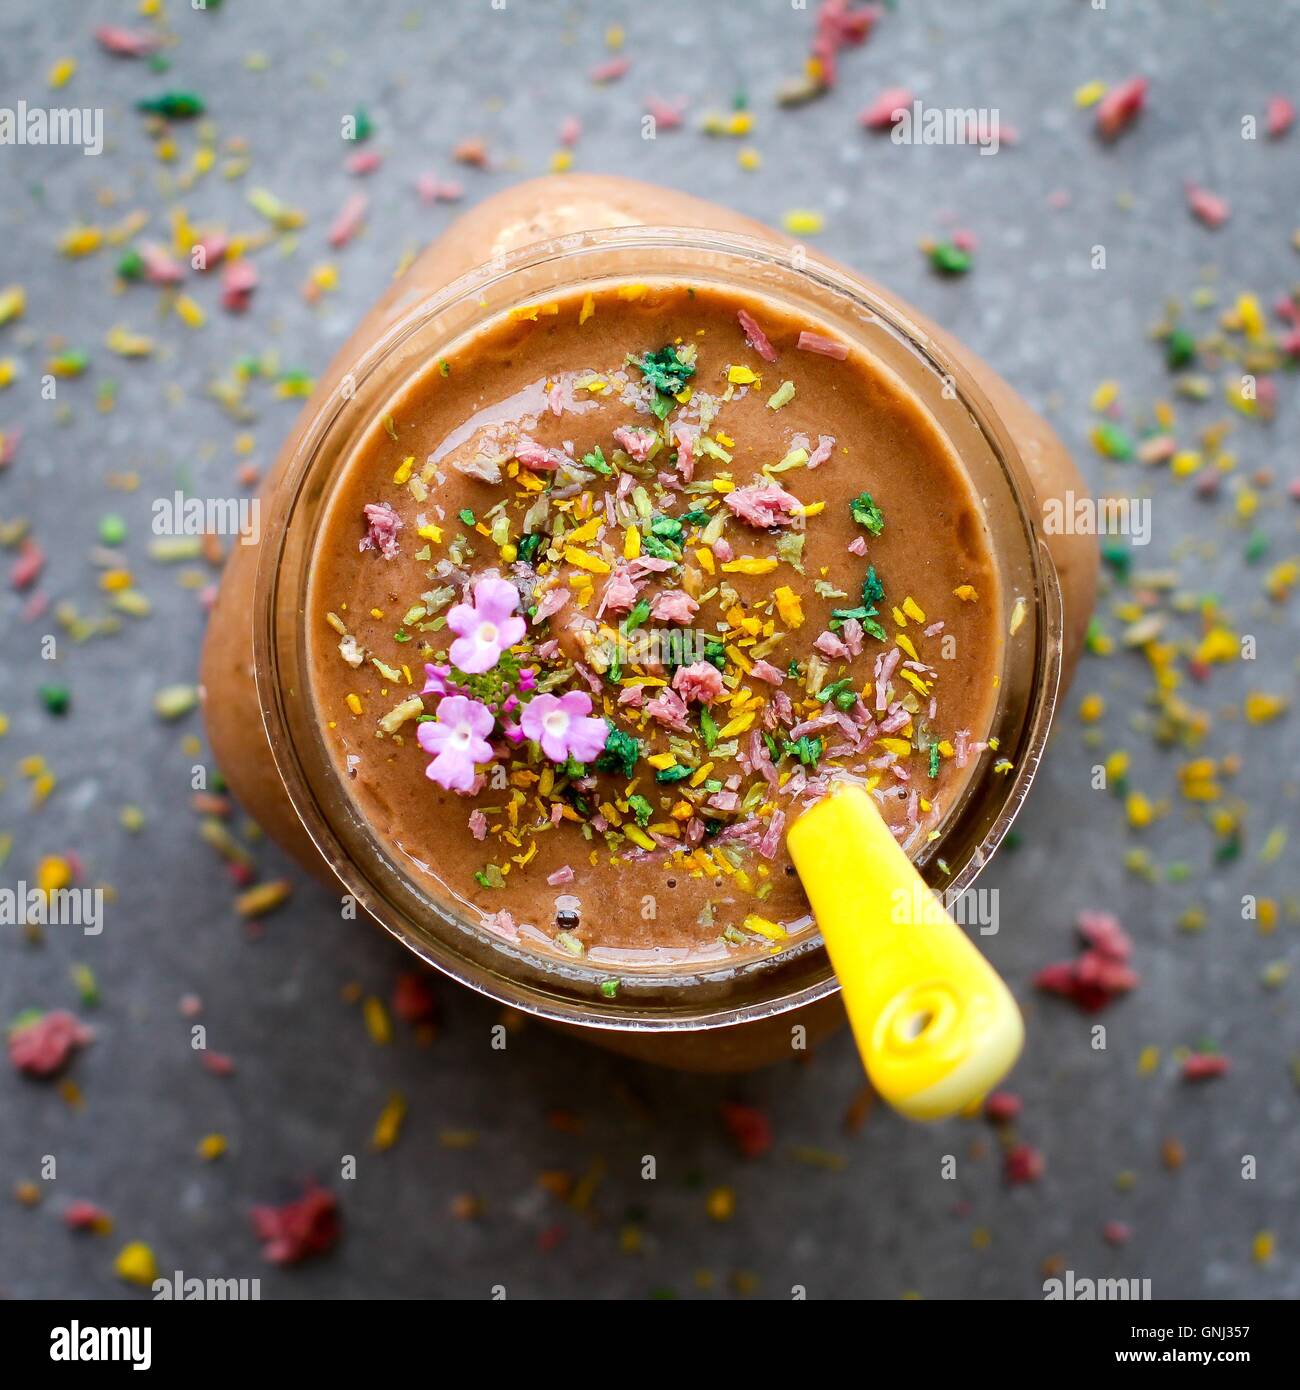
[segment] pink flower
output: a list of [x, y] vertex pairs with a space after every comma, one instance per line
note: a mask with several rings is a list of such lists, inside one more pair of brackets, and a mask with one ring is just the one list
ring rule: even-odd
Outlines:
[[448, 612], [448, 627], [458, 635], [450, 650], [450, 657], [455, 666], [469, 674], [480, 674], [488, 671], [498, 663], [502, 652], [521, 640], [525, 630], [524, 619], [515, 613], [519, 606], [518, 593], [512, 584], [494, 575], [486, 575], [473, 587], [471, 604], [461, 603]]
[[542, 750], [551, 761], [561, 763], [571, 757], [579, 763], [586, 763], [597, 757], [604, 749], [608, 736], [608, 727], [604, 719], [590, 717], [592, 699], [586, 692], [571, 691], [560, 697], [544, 694], [533, 697], [524, 710], [520, 721], [525, 737], [540, 743]]
[[396, 534], [402, 527], [401, 519], [388, 502], [368, 503], [362, 508], [367, 525], [367, 534], [359, 543], [360, 550], [377, 549], [385, 559], [393, 559], [400, 552]]
[[425, 663], [426, 682], [421, 693], [428, 694], [446, 695], [454, 692], [456, 688], [450, 680], [450, 666]]
[[440, 701], [434, 721], [424, 720], [417, 726], [417, 739], [422, 749], [434, 758], [425, 771], [428, 777], [448, 790], [467, 792], [472, 788], [475, 778], [475, 765], [492, 761], [494, 754], [487, 738], [493, 729], [494, 715], [483, 703], [461, 696], [447, 696]]

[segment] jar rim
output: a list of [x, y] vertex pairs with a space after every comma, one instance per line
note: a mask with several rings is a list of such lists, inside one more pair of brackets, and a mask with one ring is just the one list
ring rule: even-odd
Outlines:
[[[348, 795], [333, 761], [295, 739], [292, 701], [305, 697], [301, 604], [287, 591], [286, 555], [310, 549], [305, 529], [328, 493], [318, 474], [349, 413], [404, 348], [440, 324], [502, 297], [483, 322], [507, 310], [513, 291], [531, 276], [560, 274], [566, 292], [607, 279], [703, 280], [706, 275], [647, 273], [643, 258], [667, 254], [711, 259], [711, 276], [729, 259], [751, 293], [755, 267], [803, 291], [825, 293], [901, 341], [934, 378], [952, 386], [951, 399], [985, 443], [1015, 508], [1033, 600], [1031, 696], [1027, 701], [1014, 766], [1002, 777], [981, 834], [941, 878], [945, 894], [967, 889], [1002, 839], [1027, 795], [1050, 729], [1060, 675], [1062, 618], [1059, 582], [1051, 556], [1033, 524], [1029, 474], [1004, 425], [966, 368], [892, 303], [846, 271], [801, 249], [732, 232], [638, 225], [572, 233], [529, 244], [494, 258], [430, 294], [416, 296], [344, 374], [342, 389], [329, 391], [300, 430], [297, 447], [283, 467], [265, 511], [253, 606], [254, 672], [262, 716], [279, 775], [304, 828], [349, 893], [391, 934], [435, 968], [501, 1003], [554, 1022], [617, 1031], [691, 1031], [733, 1026], [785, 1013], [825, 999], [839, 988], [817, 933], [780, 955], [788, 967], [802, 950], [814, 979], [782, 991], [772, 957], [730, 971], [777, 985], [768, 997], [741, 1002], [715, 988], [705, 997], [635, 1012], [628, 993], [622, 1003], [605, 999], [591, 985], [611, 973], [575, 962], [562, 970], [549, 964], [544, 988], [504, 939], [492, 938], [490, 953], [459, 951], [436, 930], [421, 929], [409, 915], [419, 905], [441, 926], [463, 932], [475, 928], [417, 889], [384, 855], [377, 837], [371, 836], [374, 860], [362, 866], [348, 844], [359, 826], [341, 827], [337, 808]], [[666, 986], [694, 981], [718, 983], [725, 971], [711, 965], [652, 978]], [[582, 264], [603, 257], [634, 261], [640, 269], [615, 271]], [[537, 300], [537, 289], [512, 296], [519, 305]], [[401, 378], [387, 385], [386, 397], [401, 389]], [[624, 979], [652, 980], [632, 970]]]

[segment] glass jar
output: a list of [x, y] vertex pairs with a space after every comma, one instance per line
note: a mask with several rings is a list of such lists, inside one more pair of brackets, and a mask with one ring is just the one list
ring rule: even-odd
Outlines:
[[[985, 757], [916, 864], [934, 890], [953, 895], [968, 889], [1008, 829], [1028, 790], [1044, 748], [1060, 684], [1066, 626], [1057, 567], [1042, 532], [1043, 464], [1033, 473], [966, 363], [892, 301], [841, 269], [773, 239], [711, 229], [633, 225], [572, 232], [502, 253], [442, 287], [387, 304], [381, 327], [331, 368], [265, 491], [255, 574], [250, 555], [238, 556], [224, 581], [205, 656], [203, 691], [215, 750], [233, 789], [270, 832], [306, 862], [329, 871], [366, 912], [418, 956], [447, 975], [509, 1006], [642, 1058], [699, 1069], [738, 1069], [778, 1059], [812, 1042], [842, 1021], [835, 979], [819, 937], [812, 932], [765, 958], [692, 970], [667, 965], [623, 970], [617, 998], [607, 999], [599, 987], [610, 973], [579, 958], [561, 960], [505, 940], [432, 896], [404, 872], [359, 813], [324, 744], [310, 690], [305, 615], [313, 546], [334, 480], [369, 426], [433, 358], [448, 357], [487, 320], [562, 292], [630, 282], [710, 285], [770, 301], [856, 344], [920, 400], [966, 470], [982, 505], [1001, 582], [1005, 641], [992, 734], [1011, 770], [999, 774]], [[1071, 598], [1071, 620], [1091, 601], [1090, 585]], [[1071, 468], [1059, 482], [1082, 490]]]

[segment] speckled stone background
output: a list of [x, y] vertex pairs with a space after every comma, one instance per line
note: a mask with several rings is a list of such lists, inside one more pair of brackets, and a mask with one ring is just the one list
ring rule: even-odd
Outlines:
[[[1296, 551], [1296, 375], [1282, 372], [1272, 424], [1233, 419], [1239, 467], [1210, 502], [1160, 468], [1103, 464], [1088, 443], [1091, 392], [1113, 378], [1130, 431], [1173, 389], [1151, 329], [1167, 301], [1209, 284], [1220, 302], [1186, 319], [1202, 335], [1242, 289], [1271, 302], [1298, 279], [1300, 130], [1279, 142], [1242, 140], [1241, 121], [1278, 92], [1298, 99], [1296, 2], [901, 1], [863, 48], [845, 52], [837, 90], [807, 108], [777, 110], [772, 94], [807, 52], [813, 17], [790, 3], [459, 3], [166, 4], [169, 74], [97, 50], [94, 24], [146, 25], [132, 3], [8, 1], [0, 26], [2, 102], [103, 107], [106, 152], [0, 147], [0, 283], [26, 287], [27, 314], [0, 332], [20, 375], [0, 396], [0, 431], [23, 430], [14, 463], [0, 471], [0, 519], [25, 518], [49, 558], [34, 592], [0, 591], [0, 831], [13, 836], [2, 881], [30, 879], [41, 855], [77, 853], [86, 879], [116, 888], [102, 936], [0, 929], [0, 1020], [32, 1007], [77, 1009], [97, 1035], [69, 1069], [84, 1104], [6, 1069], [0, 1077], [0, 1289], [13, 1296], [147, 1296], [116, 1279], [112, 1261], [126, 1241], [147, 1241], [165, 1273], [261, 1279], [266, 1297], [521, 1297], [768, 1296], [1041, 1298], [1045, 1260], [1082, 1275], [1150, 1277], [1155, 1296], [1300, 1297], [1300, 1151], [1296, 977], [1267, 989], [1264, 971], [1297, 958], [1295, 848], [1261, 863], [1268, 832], [1297, 822], [1295, 714], [1256, 729], [1240, 717], [1247, 690], [1295, 695], [1297, 607], [1264, 597], [1267, 570]], [[283, 366], [317, 373], [406, 253], [440, 232], [453, 210], [420, 204], [412, 180], [426, 169], [464, 182], [467, 202], [548, 167], [565, 116], [583, 120], [574, 167], [658, 179], [776, 222], [793, 207], [826, 214], [816, 246], [892, 286], [951, 327], [1056, 421], [1096, 485], [1154, 498], [1154, 535], [1134, 569], [1176, 571], [1175, 594], [1218, 597], [1227, 626], [1257, 637], [1258, 655], [1182, 692], [1214, 718], [1201, 752], [1243, 759], [1226, 795], [1244, 813], [1241, 856], [1216, 866], [1216, 835], [1176, 787], [1185, 752], [1151, 740], [1147, 662], [1135, 652], [1085, 662], [1020, 825], [1022, 840], [982, 881], [1001, 890], [1001, 933], [985, 944], [1027, 1008], [1029, 1047], [1010, 1084], [1026, 1104], [1017, 1132], [1047, 1163], [1037, 1185], [1004, 1185], [997, 1133], [978, 1120], [918, 1128], [877, 1109], [855, 1133], [843, 1125], [862, 1075], [844, 1035], [809, 1060], [741, 1079], [690, 1078], [627, 1063], [531, 1027], [490, 1051], [494, 1005], [442, 983], [439, 1035], [423, 1046], [405, 1024], [384, 1048], [371, 1043], [348, 987], [386, 999], [407, 959], [264, 844], [253, 847], [262, 875], [293, 879], [294, 898], [250, 941], [232, 909], [233, 887], [188, 807], [198, 714], [166, 724], [151, 709], [158, 688], [194, 680], [209, 568], [150, 559], [150, 502], [180, 486], [217, 497], [235, 491], [237, 426], [206, 393], [242, 354], [275, 352]], [[222, 312], [213, 278], [189, 277], [207, 326], [186, 328], [147, 286], [115, 293], [113, 248], [72, 262], [56, 246], [73, 223], [114, 224], [138, 207], [163, 241], [171, 206], [199, 221], [252, 231], [251, 187], [264, 187], [310, 215], [296, 242], [258, 253], [261, 284], [245, 317]], [[1096, 1020], [1032, 991], [1034, 971], [1073, 952], [1074, 914], [1088, 907], [1118, 912], [1133, 934], [1140, 989]], [[937, 106], [995, 106], [1020, 142], [989, 159], [968, 148], [899, 147], [858, 128], [857, 111], [894, 84]], [[251, 1204], [290, 1197], [310, 1174], [340, 1195], [345, 1235], [330, 1256], [285, 1272], [264, 1264], [246, 1216]], [[54, 622], [57, 604], [105, 615], [95, 529], [110, 511], [129, 522], [122, 554], [153, 614], [77, 645]], [[162, 164], [134, 101], [170, 86], [201, 92], [218, 139], [218, 169], [178, 192], [202, 132], [177, 125], [178, 160]], [[366, 234], [335, 255], [325, 231], [357, 181], [344, 172], [339, 120], [363, 104], [385, 166], [364, 184], [373, 206]], [[1102, 147], [1072, 95], [1080, 83], [1150, 76], [1150, 109], [1120, 142]], [[1132, 783], [1169, 811], [1141, 836], [1127, 828], [1121, 800], [1090, 788], [1091, 766], [1116, 747], [1132, 752]], [[776, 1143], [762, 1159], [739, 1159], [718, 1118], [723, 1099], [743, 1099], [769, 1113]], [[916, 243], [957, 226], [979, 237], [974, 271], [959, 281], [936, 278]], [[252, 461], [265, 466], [298, 408], [255, 382]], [[1229, 1076], [1197, 1086], [1180, 1081], [1176, 1049], [1209, 1039], [1232, 1059]], [[745, 91], [757, 121], [747, 141], [705, 138], [697, 121]], [[199, 994], [210, 1045], [237, 1064], [227, 1080], [200, 1068], [178, 1000]], [[89, 352], [91, 369], [43, 401], [39, 381], [56, 342]], [[630, 74], [603, 87], [588, 80], [613, 19], [624, 23]], [[689, 97], [686, 127], [642, 141], [643, 100]], [[1180, 444], [1231, 412], [1214, 371], [1211, 403], [1178, 402]], [[1186, 210], [1187, 178], [1231, 200], [1232, 220], [1211, 232]], [[114, 1217], [110, 1237], [73, 1235], [61, 1218], [72, 1198], [96, 1201]], [[399, 1143], [383, 1154], [369, 1148], [376, 1117], [395, 1091], [410, 1105]], [[104, 343], [119, 323], [156, 337], [152, 361], [123, 362]], [[60, 779], [38, 810], [18, 763], [37, 753]], [[538, 1183], [548, 1169], [589, 1179], [586, 1205], [565, 1203]], [[1234, 495], [1262, 468], [1274, 474], [1249, 525], [1236, 520]], [[471, 135], [487, 141], [492, 170], [457, 169], [451, 147]], [[337, 264], [338, 290], [309, 306], [300, 287], [319, 263]], [[1244, 893], [1280, 905], [1272, 935], [1241, 919]], [[69, 973], [76, 962], [94, 970], [102, 1003], [83, 1009]], [[66, 718], [44, 711], [36, 687], [56, 680], [73, 693]], [[1201, 624], [1162, 600], [1169, 637], [1192, 643]], [[1088, 691], [1107, 698], [1090, 744], [1077, 707]], [[705, 1201], [720, 1186], [734, 1191], [734, 1217], [710, 1221]], [[229, 1138], [227, 1156], [206, 1164], [195, 1145], [213, 1131]], [[251, 157], [242, 178], [221, 176], [237, 138]], [[1137, 844], [1148, 848], [1154, 883], [1122, 863]], [[64, 56], [79, 67], [57, 94], [46, 74]], [[450, 1214], [458, 1194], [482, 1199], [477, 1221]], [[1122, 631], [1113, 590], [1098, 610], [1112, 636]], [[44, 1201], [28, 1210], [9, 1194], [36, 1181]], [[1132, 1228], [1121, 1249], [1102, 1240], [1109, 1220]], [[1269, 540], [1263, 561], [1244, 559], [1251, 530]], [[1159, 1155], [1170, 1138], [1187, 1153], [1176, 1172]], [[138, 834], [118, 823], [128, 804], [145, 813]], [[100, 414], [95, 395], [111, 379], [117, 407]], [[1277, 1240], [1271, 1262], [1251, 1254], [1264, 1232]], [[739, 167], [742, 144], [762, 153], [757, 172]], [[48, 632], [60, 633], [56, 662], [39, 659]], [[356, 1180], [339, 1179], [341, 1155], [358, 1155]], [[139, 489], [114, 491], [109, 475], [131, 472]], [[1154, 1073], [1139, 1075], [1139, 1054], [1161, 1049]], [[1182, 914], [1200, 908], [1203, 930], [1179, 930]], [[657, 1181], [640, 1179], [642, 1155], [657, 1156]]]

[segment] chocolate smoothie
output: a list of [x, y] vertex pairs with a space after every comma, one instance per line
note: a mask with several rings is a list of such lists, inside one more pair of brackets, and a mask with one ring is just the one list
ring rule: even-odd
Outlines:
[[490, 323], [413, 378], [338, 470], [316, 546], [307, 604], [313, 703], [356, 806], [394, 858], [437, 899], [515, 942], [609, 967], [732, 962], [785, 949], [814, 928], [784, 845], [784, 826], [836, 776], [860, 779], [911, 856], [933, 843], [971, 776], [1000, 755], [987, 741], [1008, 614], [978, 497], [927, 412], [899, 380], [860, 350], [761, 299], [687, 284], [629, 283], [541, 302]]

